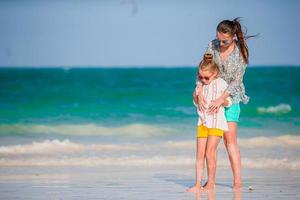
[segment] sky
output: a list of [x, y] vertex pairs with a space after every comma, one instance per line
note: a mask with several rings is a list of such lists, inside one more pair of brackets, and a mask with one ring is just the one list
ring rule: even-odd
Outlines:
[[300, 11], [300, 1], [294, 0], [254, 0], [248, 1], [226, 0], [212, 0], [208, 1], [198, 0], [82, 0], [12, 0], [0, 0], [0, 67], [38, 67], [61, 66], [67, 67], [86, 66], [114, 67], [147, 66], [194, 66], [198, 64], [209, 42], [215, 38], [217, 24], [224, 19], [233, 19], [237, 17], [242, 17], [241, 23], [246, 27], [248, 35], [260, 34], [258, 38], [252, 38], [247, 41], [250, 53], [250, 66], [295, 65], [300, 66]]

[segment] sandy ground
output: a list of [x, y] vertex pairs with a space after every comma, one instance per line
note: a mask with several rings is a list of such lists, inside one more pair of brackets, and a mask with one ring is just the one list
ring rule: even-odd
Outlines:
[[[194, 184], [194, 172], [193, 168], [187, 167], [177, 167], [173, 168], [167, 167], [107, 167], [62, 167], [58, 168], [52, 167], [21, 167], [23, 168], [14, 167], [0, 168], [0, 199], [104, 199], [108, 200], [113, 199], [141, 199], [145, 200], [150, 199], [173, 199], [171, 200], [200, 199], [232, 199], [236, 200], [241, 199], [300, 199], [300, 171], [294, 171], [268, 170], [246, 169], [243, 170], [243, 178], [244, 186], [241, 192], [234, 192], [232, 189], [232, 177], [230, 169], [218, 169], [217, 180], [217, 186], [214, 192], [202, 192], [197, 194], [185, 192], [185, 189]], [[253, 190], [248, 190], [250, 186]]]

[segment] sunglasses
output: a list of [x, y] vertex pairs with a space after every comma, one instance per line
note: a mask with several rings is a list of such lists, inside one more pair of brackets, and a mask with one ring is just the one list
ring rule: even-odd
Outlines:
[[199, 75], [199, 79], [202, 80], [204, 80], [209, 81], [211, 76], [210, 77], [204, 76]]
[[221, 44], [225, 45], [226, 46], [230, 44], [231, 43], [230, 40], [221, 40], [217, 39], [218, 43]]

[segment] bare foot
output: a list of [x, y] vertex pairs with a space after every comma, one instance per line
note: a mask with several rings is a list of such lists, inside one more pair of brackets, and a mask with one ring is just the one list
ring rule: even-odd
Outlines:
[[234, 182], [233, 189], [234, 190], [238, 190], [242, 189], [242, 183], [240, 182], [236, 182], [235, 184]]
[[206, 182], [204, 186], [203, 187], [204, 190], [214, 190], [215, 188], [215, 184], [211, 182]]
[[197, 184], [193, 186], [187, 189], [186, 188], [186, 192], [188, 192], [197, 193], [201, 191], [201, 185], [199, 184], [198, 186]]

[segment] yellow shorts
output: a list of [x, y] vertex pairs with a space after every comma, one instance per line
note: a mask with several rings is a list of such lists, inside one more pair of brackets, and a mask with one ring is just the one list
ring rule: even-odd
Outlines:
[[206, 126], [202, 125], [201, 125], [197, 127], [197, 137], [200, 138], [207, 138], [209, 136], [217, 136], [222, 137], [224, 132], [223, 130], [215, 128], [207, 128]]

